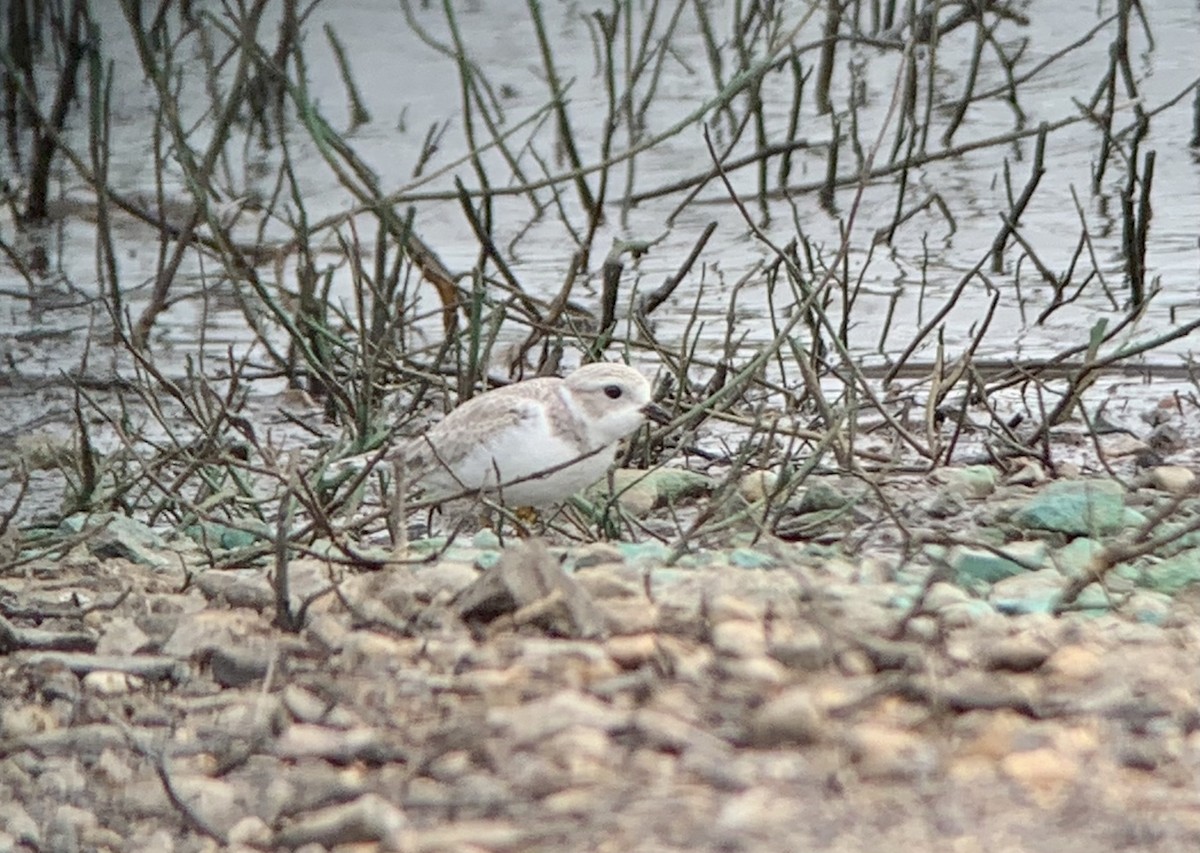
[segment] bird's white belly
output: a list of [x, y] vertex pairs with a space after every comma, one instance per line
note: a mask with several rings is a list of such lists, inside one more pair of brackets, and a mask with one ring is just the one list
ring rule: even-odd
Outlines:
[[452, 466], [453, 476], [444, 469], [434, 472], [424, 485], [430, 494], [446, 496], [465, 491], [482, 491], [497, 495], [509, 506], [542, 506], [562, 501], [603, 478], [615, 455], [616, 443], [581, 459], [578, 447], [546, 432], [506, 436], [487, 445], [479, 445]]

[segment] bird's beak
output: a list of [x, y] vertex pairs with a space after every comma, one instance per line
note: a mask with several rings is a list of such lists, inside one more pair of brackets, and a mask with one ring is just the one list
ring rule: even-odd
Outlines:
[[669, 424], [672, 419], [670, 414], [664, 409], [655, 403], [652, 402], [641, 408], [642, 414], [650, 421], [663, 425]]

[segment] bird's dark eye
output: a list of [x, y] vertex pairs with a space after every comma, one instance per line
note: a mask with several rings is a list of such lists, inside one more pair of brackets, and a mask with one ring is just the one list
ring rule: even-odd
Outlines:
[[620, 386], [616, 385], [606, 385], [603, 390], [607, 397], [614, 400], [620, 398], [622, 394], [622, 390]]

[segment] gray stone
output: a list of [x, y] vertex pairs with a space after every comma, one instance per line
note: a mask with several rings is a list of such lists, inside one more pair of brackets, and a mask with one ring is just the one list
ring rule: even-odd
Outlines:
[[[612, 476], [612, 486], [617, 502], [623, 510], [635, 516], [644, 516], [655, 509], [674, 504], [679, 501], [708, 495], [714, 487], [714, 481], [706, 475], [682, 468], [658, 468], [653, 470], [617, 469]], [[587, 497], [594, 501], [606, 500], [609, 494], [607, 481], [602, 481], [588, 490]]]
[[1027, 573], [1000, 581], [993, 586], [988, 599], [998, 612], [1009, 614], [1050, 613], [1058, 602], [1067, 582], [1066, 578], [1055, 569], [1046, 569], [1040, 571]]
[[94, 515], [77, 514], [64, 519], [60, 527], [64, 532], [77, 533], [87, 529], [99, 531], [87, 539], [87, 549], [98, 559], [122, 558], [141, 565], [164, 568], [173, 563], [164, 553], [167, 544], [158, 533], [140, 521], [114, 513], [102, 513]]
[[972, 465], [959, 468], [951, 467], [939, 469], [935, 475], [935, 479], [944, 485], [947, 492], [970, 498], [985, 498], [994, 492], [997, 484], [997, 472], [995, 468], [985, 465]]
[[852, 502], [853, 498], [825, 478], [811, 478], [803, 489], [798, 506], [798, 512], [803, 513], [810, 513], [842, 509]]
[[463, 621], [489, 623], [503, 615], [511, 615], [514, 620], [538, 625], [551, 633], [578, 638], [597, 638], [605, 635], [605, 619], [581, 585], [562, 570], [542, 539], [532, 539], [505, 549], [499, 563], [458, 594], [452, 602]]
[[826, 722], [809, 689], [802, 687], [793, 687], [763, 703], [752, 715], [748, 728], [748, 739], [751, 744], [760, 747], [773, 747], [785, 744], [808, 744], [820, 739], [825, 735]]
[[1053, 651], [1049, 644], [1036, 637], [1021, 633], [1001, 639], [983, 650], [983, 662], [987, 668], [995, 670], [1006, 670], [1016, 672], [1024, 672], [1035, 669], [1043, 664]]

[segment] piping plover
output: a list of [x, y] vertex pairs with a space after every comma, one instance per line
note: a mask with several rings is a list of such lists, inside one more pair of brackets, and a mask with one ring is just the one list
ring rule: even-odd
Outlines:
[[402, 449], [412, 482], [423, 487], [425, 498], [435, 500], [480, 492], [511, 507], [539, 507], [561, 502], [601, 479], [614, 460], [619, 440], [637, 429], [649, 416], [660, 421], [661, 413], [651, 402], [651, 385], [641, 373], [626, 365], [597, 363], [582, 366], [565, 378], [537, 378], [490, 390], [458, 406], [428, 432], [409, 441]]

